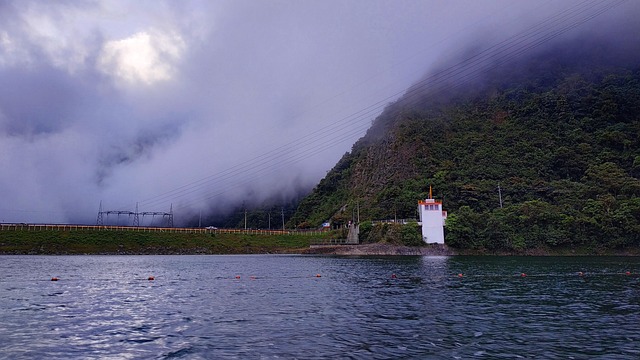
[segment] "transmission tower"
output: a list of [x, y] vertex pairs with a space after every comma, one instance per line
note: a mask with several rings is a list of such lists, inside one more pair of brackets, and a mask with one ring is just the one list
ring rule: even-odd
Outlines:
[[167, 222], [167, 226], [172, 228], [173, 226], [173, 216], [172, 203], [170, 207], [170, 212], [167, 214], [166, 215], [168, 219]]
[[99, 209], [97, 217], [96, 225], [103, 225], [103, 214], [102, 201], [100, 201]]
[[135, 227], [139, 227], [139, 216], [138, 207], [138, 203], [136, 203], [136, 209], [134, 215], [133, 222], [133, 226]]
[[119, 220], [120, 215], [126, 215], [130, 217], [133, 216], [132, 226], [136, 227], [140, 227], [140, 214], [143, 218], [148, 215], [155, 216], [162, 216], [163, 219], [166, 219], [167, 227], [173, 227], [174, 223], [172, 205], [171, 205], [169, 213], [161, 212], [139, 212], [138, 203], [136, 203], [136, 207], [135, 211], [123, 211], [119, 210], [115, 211], [104, 211], [102, 206], [102, 202], [101, 200], [97, 218], [96, 225], [104, 225], [104, 215], [107, 215], [107, 219], [110, 214], [117, 215]]

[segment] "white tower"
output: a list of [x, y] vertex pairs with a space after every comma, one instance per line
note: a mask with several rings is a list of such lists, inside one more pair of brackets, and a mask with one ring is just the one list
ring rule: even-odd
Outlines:
[[420, 220], [422, 228], [422, 236], [424, 241], [429, 244], [433, 243], [444, 244], [444, 229], [443, 229], [447, 216], [447, 212], [442, 209], [442, 203], [434, 200], [432, 196], [432, 190], [430, 185], [429, 198], [418, 202], [418, 211], [420, 216]]

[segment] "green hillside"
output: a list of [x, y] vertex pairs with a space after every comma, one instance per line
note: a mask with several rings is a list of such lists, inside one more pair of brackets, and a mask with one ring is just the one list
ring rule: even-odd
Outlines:
[[[316, 226], [328, 218], [338, 222], [350, 220], [358, 206], [361, 220], [393, 218], [416, 218], [417, 200], [427, 197], [429, 185], [433, 185], [434, 197], [444, 200], [444, 208], [449, 211], [445, 241], [451, 246], [470, 249], [519, 250], [544, 247], [571, 246], [610, 248], [640, 245], [640, 76], [639, 57], [625, 55], [624, 61], [606, 48], [594, 46], [578, 52], [563, 45], [514, 62], [507, 67], [494, 68], [472, 83], [451, 78], [445, 91], [425, 91], [417, 97], [414, 91], [387, 107], [368, 131], [300, 204], [292, 220], [293, 224], [310, 223]], [[500, 203], [498, 186], [502, 193], [502, 208]]]

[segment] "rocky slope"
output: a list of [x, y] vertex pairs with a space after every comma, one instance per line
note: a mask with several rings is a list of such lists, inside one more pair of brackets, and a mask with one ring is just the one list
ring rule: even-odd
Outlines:
[[451, 214], [447, 228], [447, 243], [454, 247], [517, 250], [545, 246], [586, 245], [596, 247], [640, 245], [640, 54], [637, 48], [589, 43], [589, 39], [558, 44], [499, 67], [491, 68], [471, 82], [452, 77], [440, 88], [410, 88], [404, 97], [387, 107], [368, 131], [299, 205], [292, 222], [318, 224], [329, 218], [338, 223], [349, 221], [358, 207], [361, 220], [392, 218], [416, 218], [416, 201], [426, 197], [431, 184], [434, 189], [434, 196], [444, 200], [444, 206]]

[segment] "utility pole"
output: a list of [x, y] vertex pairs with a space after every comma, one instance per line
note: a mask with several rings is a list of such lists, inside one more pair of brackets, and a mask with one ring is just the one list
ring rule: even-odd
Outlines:
[[355, 209], [352, 208], [352, 218], [351, 223], [355, 223]]
[[203, 227], [202, 226], [201, 222], [202, 218], [202, 212], [200, 209], [199, 216], [199, 228]]
[[271, 221], [270, 210], [268, 213], [268, 227], [270, 231], [271, 229]]
[[282, 208], [281, 212], [282, 218], [282, 229], [284, 232], [285, 228], [284, 213], [284, 209]]
[[247, 230], [247, 211], [245, 207], [244, 214], [244, 229]]

